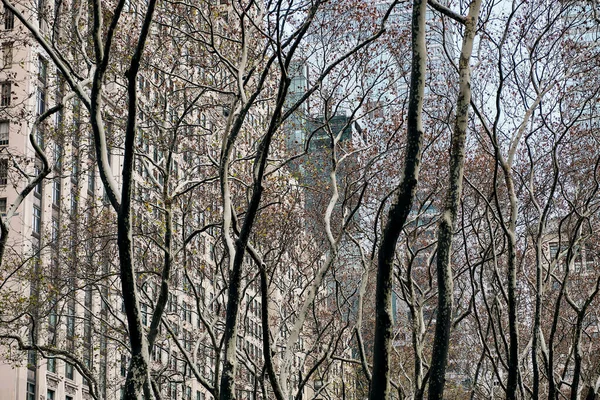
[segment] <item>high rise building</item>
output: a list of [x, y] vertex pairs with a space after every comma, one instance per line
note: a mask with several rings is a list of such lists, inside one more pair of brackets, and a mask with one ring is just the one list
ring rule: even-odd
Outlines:
[[[0, 400], [47, 400], [120, 399], [130, 362], [124, 304], [121, 295], [113, 211], [99, 175], [87, 108], [71, 93], [47, 52], [35, 41], [14, 14], [4, 6], [0, 29], [2, 64], [0, 68], [0, 211], [4, 216], [26, 184], [44, 168], [27, 136], [32, 133], [48, 160], [52, 172], [24, 199], [10, 220], [9, 240], [2, 266], [3, 298], [0, 316], [18, 316], [15, 323], [1, 326]], [[220, 339], [226, 304], [226, 282], [217, 265], [223, 261], [223, 251], [217, 222], [220, 209], [218, 188], [209, 185], [198, 187], [192, 177], [212, 173], [209, 157], [218, 158], [219, 145], [210, 136], [226, 124], [231, 97], [227, 94], [199, 96], [206, 85], [228, 87], [231, 83], [224, 66], [210, 59], [204, 46], [175, 36], [177, 16], [162, 9], [149, 38], [150, 56], [138, 78], [138, 131], [136, 146], [133, 229], [136, 239], [134, 251], [140, 290], [142, 323], [148, 331], [159, 293], [162, 249], [167, 221], [165, 194], [181, 191], [171, 216], [174, 249], [178, 249], [163, 320], [150, 356], [153, 378], [163, 398], [204, 400], [212, 398], [210, 388], [217, 387], [223, 357]], [[67, 4], [36, 3], [37, 8], [28, 8], [24, 2], [16, 5], [45, 39], [51, 40], [76, 73], [89, 73], [90, 14], [85, 2], [68, 3], [78, 14], [64, 11]], [[261, 301], [257, 276], [245, 276], [238, 337], [240, 360], [237, 383], [237, 399], [264, 398], [256, 377], [261, 375], [251, 360], [262, 359]], [[118, 186], [123, 162], [124, 67], [130, 38], [120, 29], [103, 101], [109, 164]], [[228, 30], [228, 2], [206, 2], [214, 19], [210, 21], [212, 30]], [[250, 139], [265, 122], [262, 107], [251, 109], [244, 135]], [[127, 2], [121, 24], [135, 30], [138, 13], [135, 2]], [[38, 126], [35, 120], [61, 101], [64, 107]], [[19, 350], [17, 338], [32, 351]], [[175, 149], [168, 147], [174, 137]], [[56, 23], [61, 18], [72, 23]]]
[[[24, 200], [11, 220], [10, 245], [3, 264], [4, 289], [10, 289], [0, 305], [2, 319], [16, 313], [18, 323], [0, 325], [4, 363], [0, 368], [0, 400], [120, 398], [129, 366], [128, 331], [119, 272], [117, 241], [111, 195], [101, 182], [98, 165], [109, 168], [119, 189], [124, 159], [125, 112], [128, 102], [125, 77], [146, 4], [127, 1], [115, 35], [103, 93], [101, 114], [107, 146], [106, 165], [97, 155], [85, 96], [73, 94], [56, 64], [65, 61], [85, 92], [91, 88], [87, 79], [96, 69], [92, 8], [86, 2], [39, 2], [17, 6], [50, 47], [40, 46], [10, 11], [3, 14], [0, 120], [0, 208], [10, 208], [25, 183], [43, 169], [43, 157], [36, 157], [33, 145], [26, 140], [30, 131], [50, 163], [51, 174]], [[153, 382], [163, 398], [206, 400], [216, 393], [225, 355], [222, 339], [227, 301], [229, 265], [220, 230], [224, 211], [218, 182], [220, 157], [226, 140], [219, 134], [229, 129], [239, 96], [237, 86], [255, 80], [261, 61], [247, 68], [247, 75], [237, 74], [235, 65], [272, 52], [252, 42], [264, 25], [261, 17], [254, 21], [224, 1], [205, 1], [175, 6], [159, 3], [137, 83], [138, 109], [133, 186], [133, 237], [142, 326], [149, 331], [161, 289], [164, 260], [172, 256], [171, 286], [150, 358]], [[289, 357], [287, 384], [294, 390], [327, 398], [339, 398], [344, 391], [345, 363], [332, 358], [322, 336], [327, 334], [319, 319], [334, 320], [336, 280], [329, 276], [311, 292], [326, 257], [322, 237], [306, 235], [306, 225], [267, 209], [255, 242], [278, 268], [270, 271], [273, 287], [267, 308], [271, 312], [275, 365], [285, 352]], [[306, 151], [307, 163], [292, 165], [291, 178], [278, 169], [266, 178], [284, 186], [295, 195], [263, 205], [267, 207], [299, 201], [306, 210], [318, 215], [303, 221], [319, 221], [328, 193], [332, 137], [338, 137], [341, 150], [350, 151], [361, 139], [362, 128], [348, 112], [356, 99], [343, 100], [344, 90], [326, 90], [313, 109], [304, 103], [287, 123], [289, 135], [277, 144], [290, 150]], [[270, 398], [263, 357], [262, 302], [258, 273], [244, 262], [237, 341], [237, 399]], [[275, 95], [271, 91], [250, 108], [230, 157], [231, 196], [236, 204], [246, 204], [253, 177], [251, 163], [266, 126]], [[298, 101], [310, 84], [309, 70], [297, 63], [288, 102]], [[350, 155], [338, 171], [340, 202], [353, 206], [346, 193], [355, 166]], [[311, 322], [295, 327], [300, 303], [317, 291], [316, 300], [306, 307]], [[244, 41], [239, 39], [239, 21], [245, 21], [248, 54], [235, 53]], [[356, 255], [351, 245], [342, 244], [338, 255], [344, 262]], [[64, 106], [43, 123], [35, 124], [36, 119], [60, 102]], [[298, 183], [314, 189], [298, 195]], [[108, 8], [100, 10], [108, 21], [114, 10]], [[334, 210], [337, 225], [342, 208]], [[281, 155], [274, 145], [273, 158]], [[311, 246], [320, 253], [304, 251]]]

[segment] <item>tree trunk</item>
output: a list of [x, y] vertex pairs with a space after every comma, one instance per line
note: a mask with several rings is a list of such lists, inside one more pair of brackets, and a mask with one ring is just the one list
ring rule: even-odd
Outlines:
[[[508, 288], [507, 292], [508, 296], [508, 311], [509, 333], [510, 343], [509, 347], [508, 368], [507, 393], [507, 400], [515, 400], [517, 391], [518, 381], [519, 348], [518, 339], [518, 325], [516, 296], [516, 272], [517, 268], [516, 253], [516, 225], [511, 222], [511, 227], [508, 236]], [[516, 203], [516, 198], [512, 178], [506, 180], [511, 184], [507, 184], [511, 198], [511, 207], [514, 214], [514, 222], [516, 222], [516, 214], [517, 210]]]
[[470, 61], [481, 2], [481, 0], [473, 0], [470, 5], [469, 14], [465, 21], [465, 30], [459, 64], [459, 93], [457, 102], [456, 121], [452, 138], [451, 149], [449, 185], [438, 232], [437, 263], [438, 302], [435, 333], [432, 354], [431, 368], [429, 374], [429, 399], [443, 399], [445, 380], [445, 372], [447, 363], [452, 319], [453, 295], [453, 277], [451, 265], [451, 259], [453, 232], [462, 192], [465, 150], [469, 106], [471, 98], [470, 79]]
[[412, 53], [411, 80], [407, 120], [407, 146], [403, 177], [397, 189], [397, 196], [389, 211], [378, 254], [378, 265], [376, 289], [376, 321], [374, 341], [372, 378], [369, 396], [369, 400], [387, 400], [390, 395], [390, 355], [393, 330], [392, 299], [393, 263], [398, 239], [410, 212], [417, 185], [421, 159], [423, 130], [422, 123], [422, 111], [425, 81], [426, 60], [427, 56], [425, 38], [425, 21], [427, 4], [426, 0], [414, 0], [412, 16]]
[[573, 352], [574, 350], [574, 360], [573, 381], [571, 387], [571, 391], [570, 400], [578, 400], [579, 398], [578, 391], [579, 393], [579, 386], [581, 378], [582, 360], [581, 337], [583, 326], [583, 318], [584, 318], [586, 309], [585, 308], [579, 312], [577, 316], [577, 320], [574, 335]]
[[[279, 90], [277, 100], [270, 127], [258, 147], [253, 166], [254, 170], [254, 179], [252, 195], [239, 236], [235, 242], [235, 251], [228, 256], [234, 258], [229, 272], [228, 295], [224, 334], [224, 344], [225, 352], [219, 392], [220, 400], [235, 400], [235, 378], [237, 367], [237, 338], [239, 309], [240, 305], [242, 270], [245, 253], [252, 229], [259, 210], [259, 205], [262, 197], [263, 189], [262, 183], [265, 171], [271, 140], [281, 120], [281, 115], [285, 97], [288, 91], [290, 79], [282, 80]], [[221, 170], [222, 192], [224, 199], [224, 208], [225, 212], [232, 210], [228, 185], [227, 174], [232, 142], [230, 147], [223, 153]], [[232, 224], [231, 215], [224, 214], [223, 235], [228, 236], [231, 232], [226, 232]], [[236, 122], [233, 131], [235, 135], [240, 131], [244, 115], [242, 114]], [[246, 113], [248, 111], [243, 109], [241, 113]]]
[[536, 246], [536, 293], [535, 300], [534, 323], [532, 335], [532, 353], [533, 387], [532, 397], [537, 399], [539, 396], [539, 390], [540, 378], [538, 360], [538, 350], [540, 337], [539, 332], [541, 328], [541, 313], [543, 289], [542, 274], [542, 244], [539, 235], [538, 236]]
[[597, 400], [598, 397], [595, 392], [594, 388], [590, 386], [588, 389], [585, 400]]
[[[130, 367], [125, 385], [124, 400], [141, 399], [150, 400], [155, 398], [150, 385], [148, 342], [141, 317], [136, 275], [133, 260], [133, 241], [131, 213], [132, 203], [133, 175], [135, 152], [135, 137], [137, 129], [137, 76], [155, 8], [156, 0], [150, 0], [144, 19], [137, 45], [131, 60], [130, 67], [126, 75], [128, 80], [128, 115], [125, 136], [122, 177], [121, 204], [115, 208], [118, 214], [117, 224], [118, 232], [118, 244], [120, 264], [120, 274], [123, 298], [128, 327], [131, 350], [131, 358]], [[99, 120], [101, 111], [100, 107], [95, 110], [94, 116]], [[101, 18], [99, 8], [94, 11], [94, 18]], [[101, 100], [99, 95], [94, 103], [99, 106]]]

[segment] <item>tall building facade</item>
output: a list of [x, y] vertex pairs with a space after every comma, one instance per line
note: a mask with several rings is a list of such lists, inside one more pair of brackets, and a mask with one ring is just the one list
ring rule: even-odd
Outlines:
[[[39, 2], [16, 6], [44, 39], [53, 44], [45, 51], [9, 11], [3, 15], [0, 128], [0, 185], [0, 207], [10, 208], [24, 184], [41, 170], [44, 163], [27, 140], [30, 131], [48, 159], [51, 174], [25, 199], [11, 220], [10, 249], [2, 266], [9, 293], [0, 306], [18, 316], [18, 323], [0, 325], [3, 363], [0, 373], [0, 399], [118, 399], [122, 395], [129, 364], [129, 337], [121, 286], [114, 210], [97, 168], [99, 163], [86, 100], [72, 93], [50, 52], [59, 50], [74, 77], [87, 77], [94, 71], [93, 20], [89, 3], [74, 1], [68, 4]], [[138, 107], [133, 186], [133, 250], [142, 324], [147, 333], [156, 310], [166, 259], [172, 259], [169, 295], [149, 359], [154, 388], [165, 399], [205, 400], [211, 398], [219, 387], [224, 357], [223, 338], [228, 297], [229, 261], [222, 230], [224, 210], [219, 169], [231, 124], [240, 96], [236, 88], [258, 78], [256, 70], [248, 67], [246, 76], [235, 69], [244, 59], [259, 71], [268, 52], [255, 44], [252, 33], [271, 28], [260, 15], [250, 22], [249, 12], [241, 12], [226, 1], [205, 0], [175, 8], [159, 3], [137, 82]], [[286, 195], [275, 195], [272, 202], [266, 202], [252, 244], [264, 252], [271, 284], [269, 300], [262, 299], [257, 269], [250, 259], [244, 262], [237, 341], [236, 397], [240, 400], [272, 398], [266, 376], [263, 346], [263, 302], [270, 314], [270, 332], [276, 369], [290, 369], [286, 381], [291, 393], [330, 399], [352, 398], [353, 384], [343, 379], [354, 372], [341, 360], [350, 350], [345, 344], [334, 354], [336, 335], [344, 330], [335, 323], [338, 301], [348, 308], [348, 302], [337, 297], [337, 277], [325, 269], [323, 283], [312, 288], [327, 255], [323, 228], [308, 230], [306, 221], [318, 221], [330, 192], [331, 150], [332, 137], [337, 137], [341, 152], [352, 152], [355, 145], [363, 145], [362, 128], [348, 112], [354, 99], [345, 102], [342, 84], [337, 92], [324, 90], [314, 109], [302, 104], [269, 155], [276, 160], [292, 149], [308, 149], [308, 162], [289, 173], [270, 158], [265, 190], [281, 189]], [[102, 118], [106, 137], [108, 168], [119, 187], [124, 162], [127, 98], [125, 78], [146, 4], [126, 1], [104, 82]], [[231, 197], [235, 205], [247, 204], [253, 177], [252, 161], [268, 124], [276, 93], [266, 91], [249, 110], [230, 157]], [[340, 203], [352, 208], [350, 177], [355, 171], [354, 156], [348, 156], [338, 172]], [[307, 68], [294, 66], [290, 102], [300, 99], [311, 83]], [[358, 254], [349, 242], [339, 249], [340, 271], [360, 272], [350, 260]], [[296, 327], [300, 305], [306, 305], [307, 293], [314, 296], [303, 326]], [[41, 124], [34, 124], [37, 118], [60, 102], [64, 106]], [[241, 45], [239, 20], [245, 24], [248, 55], [238, 51]], [[345, 209], [337, 205], [333, 211], [336, 230]], [[101, 10], [108, 21], [114, 10], [108, 7]], [[341, 286], [349, 293], [354, 276]], [[87, 81], [81, 78], [83, 91], [92, 89]], [[231, 231], [235, 238], [238, 221], [233, 219]]]
[[[0, 34], [2, 48], [0, 122], [0, 211], [4, 216], [27, 183], [44, 168], [29, 139], [30, 132], [46, 156], [52, 172], [26, 197], [10, 220], [9, 242], [3, 262], [3, 286], [12, 297], [1, 305], [4, 310], [12, 308], [19, 321], [2, 329], [0, 376], [0, 400], [45, 400], [121, 399], [129, 363], [127, 327], [118, 273], [118, 261], [113, 210], [99, 176], [88, 111], [70, 91], [50, 57], [10, 10], [4, 6]], [[230, 101], [229, 94], [213, 94], [199, 99], [203, 86], [232, 85], [224, 65], [211, 63], [204, 47], [175, 37], [176, 16], [165, 12], [158, 15], [149, 38], [150, 56], [138, 78], [139, 103], [135, 169], [133, 230], [136, 241], [134, 251], [140, 291], [142, 323], [148, 331], [161, 286], [160, 274], [167, 220], [165, 193], [179, 192], [171, 217], [176, 265], [171, 273], [170, 291], [162, 323], [150, 357], [153, 377], [162, 398], [193, 400], [212, 399], [212, 388], [218, 387], [223, 358], [221, 337], [226, 304], [226, 278], [220, 269], [224, 253], [219, 232], [220, 192], [214, 185], [199, 186], [193, 176], [209, 176], [217, 171], [210, 166], [211, 157], [219, 158], [220, 143], [212, 139], [215, 132], [226, 126]], [[86, 2], [74, 2], [67, 4], [81, 14], [70, 12], [66, 4], [38, 3], [35, 8], [20, 2], [16, 6], [45, 39], [52, 40], [69, 62], [85, 73], [88, 54], [68, 45], [71, 39], [85, 47], [92, 30]], [[240, 359], [237, 381], [237, 399], [269, 398], [258, 378], [261, 373], [253, 360], [262, 360], [261, 302], [258, 278], [250, 274], [244, 278], [238, 344]], [[118, 183], [123, 163], [124, 64], [117, 61], [106, 88], [104, 113], [110, 168]], [[212, 30], [228, 30], [228, 1], [204, 3], [210, 10]], [[250, 111], [243, 145], [251, 145], [258, 129], [266, 123], [262, 107]], [[139, 15], [135, 2], [127, 2], [121, 24], [134, 30]], [[120, 30], [114, 57], [128, 57], [128, 36]], [[39, 125], [35, 120], [61, 101], [64, 107]], [[16, 338], [34, 350], [20, 350]], [[57, 24], [59, 17], [74, 24]], [[79, 32], [68, 32], [77, 24]]]

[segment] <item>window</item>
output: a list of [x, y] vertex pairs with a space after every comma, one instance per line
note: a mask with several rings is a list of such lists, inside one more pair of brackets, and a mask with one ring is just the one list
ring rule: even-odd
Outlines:
[[32, 246], [32, 261], [33, 261], [36, 268], [39, 268], [41, 264], [40, 256], [40, 252], [39, 243], [34, 242]]
[[44, 138], [43, 131], [42, 131], [39, 126], [35, 134], [36, 144], [42, 148], [44, 147]]
[[[78, 101], [76, 104], [74, 101], [73, 110], [73, 118], [72, 116], [73, 125], [72, 144], [74, 148], [78, 148], [80, 144], [81, 129], [80, 114], [80, 107]], [[92, 142], [90, 139], [90, 145]]]
[[37, 113], [38, 115], [42, 115], [46, 110], [46, 93], [45, 89], [41, 88], [38, 88], [36, 101], [37, 107]]
[[161, 350], [159, 346], [154, 346], [152, 352], [152, 360], [156, 362], [161, 362]]
[[91, 194], [92, 193], [95, 191], [95, 171], [94, 167], [90, 167], [90, 168], [88, 171], [88, 190]]
[[172, 312], [177, 313], [177, 296], [173, 295], [174, 294], [169, 293], [168, 298], [167, 308], [168, 312]]
[[[91, 369], [92, 363], [91, 364], [92, 354], [92, 348], [87, 348], [84, 353], [84, 357], [83, 362], [84, 360], [84, 365], [89, 369]], [[90, 387], [89, 386], [89, 380], [85, 378], [82, 379], [83, 385]]]
[[206, 293], [206, 289], [202, 286], [198, 286], [197, 291], [199, 293], [200, 303], [203, 305], [205, 305]]
[[71, 195], [71, 213], [72, 215], [76, 215], [78, 207], [78, 203], [77, 196], [75, 192], [72, 192]]
[[149, 311], [148, 313], [148, 308], [147, 304], [142, 303], [141, 306], [142, 320], [142, 324], [145, 326], [149, 325], [148, 324], [148, 317]]
[[61, 182], [59, 178], [55, 178], [53, 181], [52, 190], [52, 203], [53, 205], [58, 207], [60, 205], [61, 191]]
[[5, 146], [9, 144], [9, 125], [10, 127], [9, 121], [0, 121], [0, 146]]
[[127, 375], [127, 369], [128, 363], [127, 356], [123, 354], [121, 355], [120, 372], [121, 376], [124, 377]]
[[55, 310], [52, 310], [49, 315], [49, 327], [51, 330], [55, 330], [57, 323], [57, 315]]
[[89, 319], [85, 319], [87, 320], [84, 320], [84, 338], [85, 342], [87, 345], [91, 344], [92, 330], [92, 328], [91, 323]]
[[54, 148], [54, 154], [55, 168], [59, 170], [61, 169], [62, 165], [62, 147], [61, 145], [57, 143]]
[[4, 9], [4, 29], [6, 30], [10, 30], [14, 29], [14, 15], [12, 11], [5, 6]]
[[[56, 129], [60, 129], [62, 127], [63, 119], [64, 116], [62, 110], [60, 110], [55, 113], [55, 127]], [[57, 93], [57, 97], [60, 98], [62, 98], [62, 94], [61, 93]]]
[[8, 182], [8, 159], [0, 159], [0, 185], [6, 185]]
[[79, 174], [79, 159], [75, 154], [72, 161], [71, 181], [75, 184], [79, 183], [78, 182]]
[[11, 82], [4, 82], [1, 84], [0, 93], [0, 106], [10, 106], [11, 102]]
[[66, 362], [65, 365], [65, 377], [68, 379], [73, 380], [74, 378], [74, 368], [73, 364]]
[[100, 349], [101, 355], [106, 355], [107, 353], [107, 339], [105, 335], [101, 335], [103, 336], [100, 336]]
[[145, 79], [143, 75], [140, 75], [138, 78], [138, 89], [141, 91], [143, 91], [145, 86]]
[[10, 68], [13, 62], [13, 43], [11, 42], [6, 42], [2, 44], [2, 63], [4, 68]]
[[183, 340], [184, 348], [189, 351], [193, 350], [192, 349], [192, 334], [188, 331], [185, 329], [183, 329]]
[[57, 242], [58, 241], [59, 231], [59, 223], [58, 219], [54, 218], [52, 218], [51, 225], [51, 237], [53, 242]]
[[35, 400], [35, 383], [27, 382], [27, 395], [26, 399], [29, 400]]
[[554, 242], [551, 242], [549, 245], [550, 258], [551, 260], [555, 258], [556, 258], [557, 255], [559, 251], [559, 248], [558, 243]]
[[74, 337], [75, 333], [75, 318], [74, 314], [75, 314], [73, 309], [68, 309], [68, 314], [66, 318], [66, 335], [71, 338]]
[[[34, 195], [37, 195], [35, 196], [40, 197], [42, 193], [42, 181], [40, 181], [36, 186], [34, 189]], [[34, 168], [35, 176], [39, 176], [41, 172], [41, 170], [39, 166], [37, 164]]]
[[182, 304], [182, 319], [187, 322], [190, 323], [192, 322], [192, 315], [191, 306], [184, 302]]
[[30, 382], [27, 382], [27, 387], [26, 400], [35, 400], [35, 384]]
[[52, 358], [47, 360], [47, 371], [49, 372], [56, 373], [56, 359]]
[[178, 371], [178, 364], [177, 353], [173, 353], [173, 354], [170, 359], [170, 368], [174, 371]]
[[7, 198], [0, 198], [0, 214], [4, 215], [6, 213], [7, 207]]
[[46, 84], [47, 80], [47, 61], [40, 57], [39, 60], [39, 73], [38, 77], [40, 81], [41, 82], [45, 84]]
[[37, 7], [38, 19], [40, 22], [40, 30], [44, 31], [42, 30], [43, 26], [42, 21], [43, 23], [44, 8], [45, 4], [44, 0], [37, 0], [36, 3], [37, 3]]
[[27, 358], [28, 356], [28, 363], [27, 367], [30, 369], [35, 370], [37, 363], [37, 354], [35, 350], [29, 350], [28, 353]]

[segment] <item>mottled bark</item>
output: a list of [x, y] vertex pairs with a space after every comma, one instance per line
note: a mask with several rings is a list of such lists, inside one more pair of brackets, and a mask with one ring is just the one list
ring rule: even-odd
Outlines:
[[540, 337], [541, 321], [542, 293], [543, 295], [542, 268], [543, 270], [542, 261], [542, 248], [541, 237], [538, 236], [536, 246], [536, 291], [534, 317], [534, 324], [532, 334], [532, 361], [533, 377], [532, 392], [533, 398], [539, 398], [539, 385], [540, 381], [538, 359], [538, 350]]
[[510, 341], [508, 363], [507, 400], [512, 400], [516, 399], [516, 395], [518, 383], [519, 363], [519, 340], [518, 327], [517, 304], [517, 283], [516, 274], [517, 270], [516, 247], [516, 230], [517, 200], [512, 177], [509, 178], [508, 172], [506, 172], [506, 183], [510, 197], [511, 211], [511, 220], [509, 230], [507, 233], [508, 239], [508, 267], [507, 276], [508, 286], [507, 290], [508, 300], [508, 312], [509, 334]]
[[391, 345], [393, 333], [392, 298], [393, 264], [397, 242], [411, 209], [417, 186], [422, 153], [422, 138], [423, 134], [422, 119], [422, 112], [425, 81], [426, 57], [427, 59], [425, 36], [426, 0], [414, 0], [412, 15], [412, 59], [409, 100], [407, 120], [407, 145], [402, 180], [397, 189], [397, 194], [388, 214], [378, 254], [378, 260], [376, 290], [376, 321], [375, 326], [372, 377], [369, 394], [369, 400], [385, 400], [389, 398], [391, 392], [390, 379], [390, 359]]
[[261, 295], [261, 324], [262, 334], [263, 356], [265, 360], [265, 365], [272, 387], [276, 400], [285, 400], [285, 398], [278, 382], [272, 358], [271, 333], [269, 327], [270, 314], [269, 289], [266, 267], [259, 258], [255, 258], [259, 266]]
[[[544, 267], [543, 244], [545, 239], [547, 218], [552, 204], [552, 199], [558, 184], [558, 167], [557, 150], [558, 146], [554, 144], [552, 155], [553, 164], [553, 180], [551, 188], [547, 196], [548, 200], [543, 210], [535, 198], [534, 193], [533, 182], [530, 183], [530, 192], [532, 196], [534, 205], [540, 214], [535, 241], [536, 288], [534, 318], [534, 325], [532, 329], [532, 349], [531, 353], [533, 374], [532, 393], [532, 397], [536, 399], [539, 398], [540, 382], [540, 367], [538, 361], [538, 349], [544, 345], [541, 333], [541, 325], [542, 297], [544, 292], [543, 271]], [[529, 153], [530, 160], [533, 160], [533, 155]], [[533, 167], [530, 178], [533, 179]]]
[[[575, 258], [576, 244], [581, 236], [581, 232], [582, 218], [579, 218], [576, 223], [573, 236], [569, 240], [568, 247], [566, 254], [565, 266], [559, 291], [557, 298], [554, 304], [554, 312], [548, 342], [548, 364], [547, 368], [548, 376], [548, 400], [554, 400], [559, 398], [559, 391], [557, 387], [554, 374], [555, 356], [555, 337], [560, 334], [559, 329], [559, 324], [562, 317], [563, 299], [569, 300], [567, 288], [571, 271], [571, 265]], [[559, 234], [562, 227], [562, 222], [559, 226]], [[556, 259], [557, 261], [561, 255], [559, 254]], [[559, 246], [561, 241], [559, 236]]]
[[[132, 210], [132, 202], [135, 137], [137, 129], [137, 77], [139, 69], [155, 8], [156, 0], [149, 0], [148, 5], [136, 47], [126, 75], [127, 79], [128, 109], [123, 159], [121, 198], [121, 203], [116, 207], [116, 199], [111, 199], [118, 214], [117, 219], [117, 232], [120, 267], [120, 275], [123, 299], [128, 326], [131, 355], [130, 369], [126, 378], [124, 400], [143, 399], [149, 400], [154, 398], [153, 392], [150, 386], [148, 343], [141, 316], [136, 274], [133, 259]], [[98, 4], [95, 8], [95, 19], [100, 18], [101, 10]], [[96, 119], [100, 118], [101, 109], [97, 108], [93, 114]]]
[[443, 399], [445, 376], [450, 340], [450, 333], [452, 322], [453, 292], [453, 278], [451, 260], [453, 232], [462, 193], [465, 151], [469, 106], [471, 98], [470, 77], [470, 61], [481, 2], [481, 0], [475, 0], [471, 2], [468, 15], [465, 21], [465, 30], [459, 64], [459, 91], [456, 110], [456, 121], [451, 143], [449, 185], [445, 200], [444, 208], [438, 230], [437, 259], [438, 302], [435, 333], [432, 352], [431, 367], [429, 373], [429, 399]]
[[[414, 381], [415, 399], [418, 400], [422, 399], [424, 395], [426, 381], [424, 374], [424, 359], [423, 350], [424, 346], [423, 339], [423, 332], [425, 332], [425, 328], [423, 318], [422, 307], [420, 304], [415, 306], [411, 304], [409, 307], [413, 320], [412, 333], [412, 341], [415, 360], [414, 361]], [[414, 290], [411, 278], [410, 287], [411, 285], [410, 292], [412, 293], [412, 297], [414, 300]]]
[[570, 400], [579, 400], [579, 387], [581, 379], [582, 359], [583, 358], [581, 346], [581, 339], [583, 326], [583, 319], [585, 315], [585, 310], [578, 312], [576, 323], [574, 335], [573, 349], [574, 355], [574, 359], [573, 380], [571, 386], [571, 391]]
[[584, 330], [583, 324], [588, 309], [590, 305], [594, 300], [600, 290], [600, 277], [597, 277], [594, 289], [590, 292], [581, 306], [571, 299], [568, 291], [565, 292], [565, 297], [568, 303], [576, 312], [577, 318], [574, 332], [573, 349], [574, 357], [573, 380], [571, 386], [571, 393], [570, 400], [579, 400], [579, 389], [581, 381], [583, 358], [583, 352], [581, 346], [581, 341]]
[[598, 398], [598, 397], [593, 387], [589, 386], [586, 395], [585, 400], [597, 400]]

